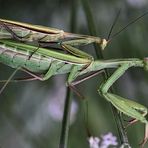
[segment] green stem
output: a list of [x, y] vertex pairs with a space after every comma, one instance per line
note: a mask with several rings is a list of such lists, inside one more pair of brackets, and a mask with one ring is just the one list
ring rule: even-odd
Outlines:
[[71, 100], [70, 93], [70, 89], [68, 86], [67, 88], [66, 92], [67, 90], [66, 96], [64, 108], [63, 119], [62, 124], [62, 128], [60, 137], [60, 141], [59, 148], [67, 148], [68, 142], [69, 127], [70, 116], [71, 106]]
[[[120, 143], [127, 143], [125, 144], [129, 145], [127, 135], [124, 129], [124, 126], [122, 117], [120, 113], [118, 113], [118, 110], [114, 107], [111, 105], [113, 113], [114, 114], [115, 120], [117, 127], [120, 139]], [[97, 33], [94, 21], [91, 10], [89, 2], [89, 0], [81, 0], [82, 2], [82, 3], [85, 13], [87, 20], [90, 33], [93, 36], [97, 36]], [[97, 44], [93, 45], [95, 46], [95, 51], [98, 59], [104, 59], [104, 57], [102, 51], [100, 49], [99, 45], [95, 45]], [[109, 74], [106, 69], [105, 74], [105, 76], [102, 72], [102, 75], [105, 81], [109, 76]], [[111, 88], [111, 92], [113, 93], [113, 88]]]
[[[59, 148], [66, 148], [68, 147], [68, 143], [69, 127], [70, 118], [71, 106], [71, 91], [69, 87], [67, 87], [66, 91], [66, 95], [64, 109], [62, 124], [62, 127], [60, 137], [60, 141]], [[72, 10], [71, 8], [71, 13], [70, 28], [71, 32], [75, 32], [76, 26], [76, 12], [77, 12], [76, 10], [77, 0], [72, 1], [74, 0], [71, 1]]]

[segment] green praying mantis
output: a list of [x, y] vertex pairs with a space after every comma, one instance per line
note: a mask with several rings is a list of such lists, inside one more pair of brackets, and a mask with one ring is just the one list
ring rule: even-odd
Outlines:
[[[139, 121], [145, 124], [145, 134], [144, 139], [141, 145], [144, 146], [148, 139], [148, 122], [145, 117], [147, 113], [147, 108], [144, 106], [136, 102], [130, 100], [109, 92], [110, 87], [131, 67], [140, 67], [148, 71], [148, 58], [141, 59], [135, 58], [124, 59], [102, 60], [95, 60], [92, 56], [87, 53], [76, 48], [73, 46], [80, 45], [86, 45], [94, 42], [99, 44], [102, 49], [104, 49], [109, 41], [96, 37], [91, 36], [68, 33], [61, 30], [41, 26], [33, 25], [0, 19], [0, 62], [9, 66], [16, 69], [14, 73], [18, 70], [24, 71], [30, 75], [32, 79], [37, 79], [43, 81], [47, 80], [52, 76], [59, 74], [64, 74], [69, 73], [67, 81], [67, 85], [72, 88], [81, 81], [75, 81], [78, 77], [86, 74], [92, 72], [97, 72], [108, 68], [112, 68], [116, 69], [114, 73], [104, 82], [102, 84], [98, 90], [99, 94], [101, 95], [122, 113], [134, 119], [129, 123], [131, 124]], [[33, 42], [37, 42], [37, 44], [41, 45], [45, 43], [55, 43], [60, 45], [68, 53], [64, 53], [63, 50], [56, 50], [48, 45], [48, 47], [39, 47]], [[33, 45], [29, 44], [33, 43]]]
[[[0, 39], [4, 39], [5, 38], [7, 39], [16, 38], [17, 40], [29, 42], [36, 42], [39, 44], [46, 44], [46, 47], [48, 43], [57, 43], [61, 45], [65, 50], [68, 50], [68, 52], [72, 52], [72, 54], [77, 54], [76, 51], [82, 55], [83, 54], [84, 54], [84, 57], [86, 53], [81, 53], [80, 50], [76, 50], [76, 48], [74, 49], [75, 51], [72, 50], [68, 48], [68, 45], [73, 46], [82, 45], [86, 45], [94, 42], [100, 44], [101, 48], [103, 49], [106, 47], [107, 43], [106, 39], [102, 39], [98, 37], [91, 36], [85, 35], [81, 35], [72, 33], [64, 32], [63, 30], [52, 28], [36, 25], [26, 24], [28, 23], [23, 23], [12, 21], [1, 19], [0, 20]], [[67, 41], [62, 41], [65, 39]], [[88, 54], [87, 56], [89, 56]]]

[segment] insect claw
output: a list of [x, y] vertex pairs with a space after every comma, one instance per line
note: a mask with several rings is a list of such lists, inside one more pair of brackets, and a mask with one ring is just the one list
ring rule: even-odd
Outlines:
[[142, 146], [140, 147], [143, 148], [146, 143], [148, 140], [148, 124], [147, 122], [145, 129], [145, 135], [143, 141], [138, 145]]
[[139, 144], [141, 148], [144, 148], [144, 146], [146, 143], [148, 139], [147, 137], [146, 139], [144, 138], [142, 142]]

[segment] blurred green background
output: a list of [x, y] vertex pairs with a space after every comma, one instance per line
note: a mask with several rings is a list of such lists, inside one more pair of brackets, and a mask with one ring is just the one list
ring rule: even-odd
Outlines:
[[[66, 76], [60, 75], [62, 76], [56, 76], [45, 82], [34, 81], [28, 82], [11, 83], [8, 86], [0, 96], [0, 144], [1, 148], [58, 148], [60, 133], [66, 87], [65, 86]], [[62, 29], [65, 31], [73, 32], [81, 34], [89, 34], [88, 27], [83, 8], [81, 2], [77, 0], [33, 0], [29, 1], [25, 0], [0, 0], [0, 18], [1, 18], [42, 25]], [[117, 23], [114, 29], [114, 34], [129, 22], [148, 10], [148, 0], [90, 0], [90, 4], [93, 15], [99, 36], [99, 37], [106, 38], [118, 10], [121, 8], [121, 13]], [[88, 103], [88, 127], [92, 135], [99, 137], [111, 131], [119, 140], [116, 126], [110, 105], [102, 98], [98, 95], [97, 90], [103, 80], [98, 76], [79, 85], [79, 88], [83, 93], [87, 99]], [[112, 40], [103, 53], [105, 58], [105, 59], [128, 58], [142, 58], [148, 56], [148, 44], [147, 40], [148, 36], [148, 15], [136, 22], [118, 36]], [[148, 107], [148, 102], [147, 98], [148, 94], [148, 73], [139, 68], [132, 68], [122, 76], [114, 86], [115, 92], [120, 95], [134, 100]], [[86, 128], [84, 117], [84, 108], [86, 107], [84, 101], [79, 100], [74, 94], [73, 98], [71, 116], [71, 122], [68, 148], [86, 148], [88, 147]], [[138, 144], [144, 135], [144, 125], [139, 122], [127, 129], [127, 131], [129, 140], [133, 148], [139, 148]], [[0, 63], [0, 79], [7, 79], [14, 70]], [[90, 45], [84, 48], [91, 54], [95, 56], [94, 47]], [[76, 13], [76, 19], [72, 22], [71, 20], [74, 9]], [[17, 74], [18, 78], [27, 76], [21, 72]]]

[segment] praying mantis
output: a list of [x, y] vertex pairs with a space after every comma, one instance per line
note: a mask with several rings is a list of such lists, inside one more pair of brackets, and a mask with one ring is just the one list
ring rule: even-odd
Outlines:
[[[76, 48], [73, 46], [80, 45], [86, 45], [94, 42], [99, 44], [102, 49], [104, 49], [109, 41], [96, 37], [67, 33], [61, 30], [39, 26], [22, 23], [6, 20], [0, 19], [0, 24], [1, 28], [0, 33], [0, 62], [9, 66], [17, 70], [21, 70], [26, 72], [32, 76], [32, 79], [37, 79], [43, 81], [47, 80], [52, 76], [59, 74], [64, 74], [69, 73], [67, 81], [67, 85], [73, 88], [73, 86], [80, 83], [75, 80], [80, 76], [92, 72], [97, 72], [103, 70], [107, 68], [112, 68], [116, 69], [114, 73], [104, 82], [102, 84], [98, 90], [98, 93], [102, 96], [121, 112], [134, 119], [129, 123], [131, 124], [137, 121], [139, 121], [145, 124], [145, 134], [144, 139], [142, 143], [142, 148], [148, 139], [148, 122], [145, 117], [147, 113], [147, 108], [144, 106], [138, 103], [109, 92], [110, 87], [131, 67], [140, 67], [148, 71], [148, 57], [142, 59], [134, 58], [124, 59], [102, 60], [95, 60], [92, 56], [87, 53]], [[48, 45], [48, 48], [29, 44], [36, 42], [40, 45], [40, 44], [44, 43], [56, 43], [60, 45], [68, 53], [64, 53], [63, 50], [58, 51]]]
[[[30, 24], [17, 22], [8, 20], [0, 19], [0, 29], [1, 27], [0, 34], [0, 40], [2, 37], [2, 39], [6, 38], [7, 39], [16, 38], [17, 40], [29, 42], [36, 42], [40, 44], [54, 43], [58, 43], [66, 50], [68, 50], [68, 52], [72, 52], [72, 54], [77, 54], [67, 47], [68, 45], [73, 46], [82, 45], [86, 45], [94, 42], [100, 44], [102, 50], [103, 49], [105, 48], [107, 44], [107, 40], [105, 39], [100, 39], [102, 38], [92, 36], [75, 34], [74, 33], [64, 32], [64, 31], [59, 29], [46, 27], [37, 25], [32, 25]], [[76, 50], [78, 52], [80, 52], [79, 50], [73, 49]], [[65, 39], [67, 41], [62, 41]], [[79, 53], [81, 54], [83, 53]], [[85, 54], [84, 52], [83, 54]]]

